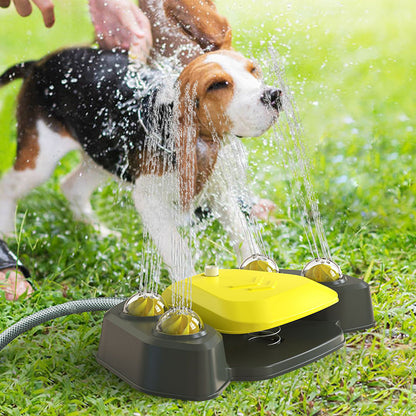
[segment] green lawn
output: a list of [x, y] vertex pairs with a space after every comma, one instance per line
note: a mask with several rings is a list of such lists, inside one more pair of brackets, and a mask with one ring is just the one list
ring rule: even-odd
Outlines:
[[[366, 279], [371, 285], [377, 326], [369, 331], [347, 336], [347, 347], [313, 364], [272, 380], [248, 383], [232, 383], [219, 398], [205, 402], [183, 402], [144, 395], [132, 389], [96, 363], [94, 356], [98, 343], [102, 314], [71, 316], [37, 328], [16, 340], [0, 353], [0, 415], [150, 414], [265, 415], [281, 414], [294, 415], [407, 415], [416, 414], [415, 310], [416, 298], [416, 228], [415, 224], [416, 166], [415, 119], [416, 61], [414, 42], [416, 38], [416, 7], [413, 0], [381, 0], [334, 2], [329, 0], [303, 1], [274, 0], [240, 1], [220, 0], [217, 5], [233, 24], [235, 48], [261, 61], [265, 58], [268, 42], [272, 41], [285, 64], [287, 83], [294, 92], [312, 165], [311, 179], [320, 203], [320, 210], [332, 254], [345, 273]], [[134, 290], [140, 265], [141, 226], [128, 195], [110, 184], [95, 193], [93, 202], [102, 220], [119, 230], [123, 237], [102, 239], [90, 227], [74, 222], [59, 188], [59, 179], [73, 167], [79, 157], [72, 153], [59, 165], [53, 178], [22, 201], [18, 209], [19, 238], [7, 241], [31, 270], [39, 291], [29, 300], [9, 304], [0, 294], [1, 319], [0, 329], [4, 329], [19, 319], [43, 308], [70, 300], [98, 296], [128, 295]], [[266, 136], [262, 139], [244, 141], [250, 151], [250, 182], [258, 194], [273, 199], [278, 205], [274, 221], [264, 226], [263, 237], [270, 252], [282, 267], [300, 268], [310, 257], [296, 211], [291, 208], [289, 185], [290, 179], [280, 151]], [[62, 46], [89, 42], [93, 37], [85, 0], [57, 3], [57, 24], [52, 30], [43, 29], [39, 13], [27, 19], [18, 18], [12, 11], [0, 9], [0, 72], [17, 61], [33, 59]], [[15, 142], [14, 107], [19, 81], [0, 90], [0, 172], [12, 164]], [[207, 260], [221, 230], [216, 224], [202, 240]], [[233, 265], [232, 256], [224, 250], [223, 265]], [[114, 210], [107, 207], [115, 200]]]

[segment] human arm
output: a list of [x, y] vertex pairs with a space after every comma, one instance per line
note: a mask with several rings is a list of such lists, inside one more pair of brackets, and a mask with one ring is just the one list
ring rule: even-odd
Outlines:
[[[50, 27], [54, 24], [55, 20], [54, 9], [54, 5], [51, 0], [13, 0], [16, 10], [19, 15], [23, 17], [29, 16], [32, 12], [32, 2], [38, 7], [41, 12], [44, 21], [45, 27]], [[11, 0], [0, 0], [0, 7], [5, 8], [9, 7], [11, 3]]]
[[[152, 46], [152, 39], [150, 22], [136, 4], [129, 0], [89, 0], [89, 4], [91, 17], [95, 30], [98, 44], [104, 49], [111, 49], [116, 48], [129, 50], [131, 55], [145, 62]], [[37, 6], [42, 14], [45, 26], [50, 27], [55, 23], [54, 5], [52, 0], [13, 0], [17, 13], [23, 17], [28, 16], [32, 13], [33, 8], [32, 3]], [[10, 6], [12, 0], [0, 0], [0, 7], [6, 8]]]

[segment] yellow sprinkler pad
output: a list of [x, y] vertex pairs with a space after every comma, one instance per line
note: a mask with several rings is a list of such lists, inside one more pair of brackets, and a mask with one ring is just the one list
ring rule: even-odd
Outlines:
[[150, 317], [162, 315], [165, 311], [165, 305], [163, 299], [160, 295], [149, 293], [145, 293], [139, 292], [134, 295], [128, 299], [125, 303], [123, 311], [127, 314], [138, 317]]
[[254, 254], [243, 261], [239, 269], [250, 270], [262, 271], [269, 272], [279, 272], [279, 269], [274, 260], [264, 255], [260, 254]]
[[165, 313], [160, 319], [157, 326], [157, 330], [165, 334], [170, 335], [189, 335], [196, 334], [203, 329], [203, 325], [201, 320], [199, 316], [193, 311], [189, 309], [185, 308], [172, 308]]
[[[297, 320], [326, 308], [338, 302], [338, 296], [335, 291], [327, 287], [302, 276], [290, 274], [236, 269], [220, 269], [217, 276], [208, 276], [201, 274], [192, 277], [192, 308], [206, 323], [222, 333], [229, 334], [241, 334], [265, 330]], [[162, 296], [167, 304], [171, 304], [172, 292], [172, 287], [170, 286], [163, 292]]]
[[342, 275], [340, 267], [335, 263], [331, 260], [327, 259], [319, 258], [311, 261], [305, 266], [302, 272], [302, 275], [317, 282], [323, 283], [324, 282], [332, 282], [338, 280]]

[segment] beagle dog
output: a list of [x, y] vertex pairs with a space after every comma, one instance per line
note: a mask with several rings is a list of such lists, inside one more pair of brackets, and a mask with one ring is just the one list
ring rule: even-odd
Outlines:
[[[178, 67], [182, 68], [196, 57], [208, 52], [230, 47], [231, 28], [227, 19], [219, 14], [213, 0], [140, 0], [140, 7], [151, 23], [153, 46], [148, 63], [163, 62], [166, 58], [170, 64], [174, 63]], [[260, 219], [267, 220], [271, 211], [277, 207], [271, 200], [254, 198], [254, 195], [240, 195], [240, 204], [245, 211], [250, 211], [251, 215]], [[209, 213], [209, 209], [198, 209], [199, 216]]]
[[[171, 72], [144, 67], [132, 70], [126, 53], [85, 48], [71, 48], [52, 54], [40, 60], [15, 65], [0, 76], [0, 87], [17, 78], [24, 78], [18, 100], [17, 115], [17, 153], [13, 168], [0, 179], [0, 234], [13, 232], [16, 204], [19, 199], [49, 178], [58, 162], [67, 152], [77, 149], [82, 152], [83, 162], [63, 180], [62, 189], [76, 218], [95, 222], [89, 199], [95, 188], [110, 175], [131, 186], [134, 203], [146, 229], [150, 235], [174, 278], [184, 278], [178, 273], [193, 274], [191, 266], [185, 271], [178, 264], [178, 250], [188, 251], [178, 231], [178, 216], [191, 211], [197, 198], [207, 198], [210, 209], [215, 212], [228, 233], [237, 252], [244, 258], [257, 250], [245, 241], [244, 218], [236, 199], [228, 191], [226, 183], [216, 176], [216, 172], [228, 172], [226, 165], [230, 162], [221, 155], [228, 143], [235, 142], [236, 137], [252, 137], [261, 135], [275, 122], [281, 109], [280, 90], [264, 85], [260, 69], [255, 63], [232, 50], [224, 49], [199, 56], [183, 69], [178, 78]], [[182, 258], [187, 260], [191, 254], [185, 253]]]

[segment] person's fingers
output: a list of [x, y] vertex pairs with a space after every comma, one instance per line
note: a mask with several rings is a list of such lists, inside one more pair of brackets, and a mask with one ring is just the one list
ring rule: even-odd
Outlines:
[[146, 34], [145, 33], [139, 25], [133, 12], [132, 12], [130, 8], [129, 10], [125, 10], [119, 15], [120, 25], [120, 29], [123, 29], [138, 37], [142, 37]]
[[136, 39], [132, 39], [130, 42], [130, 55], [141, 61], [145, 62], [150, 54], [151, 49], [153, 41], [152, 37], [151, 26], [149, 19], [147, 18], [141, 10], [136, 7], [132, 11], [137, 24], [143, 34], [141, 35], [136, 34]]
[[29, 1], [27, 0], [13, 0], [15, 7], [17, 12], [20, 16], [25, 17], [30, 15], [32, 11], [32, 7]]
[[137, 42], [135, 43], [131, 43], [129, 46], [129, 56], [131, 59], [138, 60], [143, 62], [147, 62], [146, 61], [150, 53], [150, 47], [147, 47], [149, 46], [143, 44], [143, 42]]
[[131, 55], [143, 60], [149, 55], [152, 42], [151, 27], [150, 22], [138, 6], [132, 3], [128, 0], [115, 0], [111, 3], [106, 4], [105, 7], [101, 4], [101, 0], [90, 0], [90, 10], [93, 23], [95, 27], [97, 41], [100, 47], [104, 49], [120, 48], [121, 49], [129, 50]]
[[5, 8], [9, 7], [10, 5], [11, 0], [0, 0], [0, 7]]
[[109, 32], [102, 32], [98, 34], [97, 35], [97, 41], [100, 47], [100, 48], [109, 50], [114, 48], [118, 48], [127, 50], [129, 47], [129, 42], [125, 39], [119, 36], [115, 36], [113, 32], [111, 31], [107, 31]]
[[113, 45], [109, 42], [108, 37], [106, 37], [103, 33], [99, 33], [98, 35], [97, 33], [97, 43], [98, 43], [100, 48], [103, 49], [112, 49]]
[[33, 0], [34, 4], [39, 8], [42, 14], [45, 26], [50, 27], [54, 24], [55, 20], [54, 9], [54, 5], [51, 0]]
[[152, 37], [151, 24], [149, 20], [145, 14], [138, 8], [135, 8], [133, 11], [134, 16], [138, 25], [143, 33], [149, 44], [153, 43], [152, 42]]

